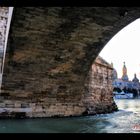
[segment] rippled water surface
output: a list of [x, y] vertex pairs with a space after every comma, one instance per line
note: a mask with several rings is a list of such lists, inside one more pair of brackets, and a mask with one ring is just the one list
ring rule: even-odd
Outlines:
[[115, 100], [117, 105], [118, 105], [119, 111], [113, 113], [107, 114], [102, 114], [94, 116], [75, 117], [71, 118], [55, 118], [35, 119], [16, 119], [18, 120], [12, 119], [1, 119], [0, 122], [0, 132], [3, 133], [139, 133], [140, 131], [136, 131], [132, 129], [134, 125], [140, 124], [140, 99], [117, 99], [119, 100]]

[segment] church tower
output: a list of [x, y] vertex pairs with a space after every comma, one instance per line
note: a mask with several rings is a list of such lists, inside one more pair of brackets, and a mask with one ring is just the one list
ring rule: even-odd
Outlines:
[[122, 71], [122, 78], [120, 78], [124, 81], [128, 81], [127, 69], [124, 61], [124, 65]]
[[139, 79], [137, 77], [135, 73], [134, 76], [134, 77], [132, 81], [135, 83], [139, 83]]

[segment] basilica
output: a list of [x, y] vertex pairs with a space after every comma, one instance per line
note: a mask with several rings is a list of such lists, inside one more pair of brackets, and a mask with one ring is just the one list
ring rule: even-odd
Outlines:
[[[117, 72], [114, 68], [113, 71], [113, 77], [112, 75], [113, 79], [113, 91], [116, 92], [132, 93], [133, 93], [134, 97], [138, 97], [140, 94], [140, 85], [139, 80], [136, 75], [135, 73], [134, 76], [134, 77], [132, 81], [130, 80], [129, 79], [127, 73], [127, 68], [125, 64], [125, 61], [122, 69], [122, 76], [123, 77], [119, 78], [118, 79]], [[113, 68], [113, 63], [112, 66]]]

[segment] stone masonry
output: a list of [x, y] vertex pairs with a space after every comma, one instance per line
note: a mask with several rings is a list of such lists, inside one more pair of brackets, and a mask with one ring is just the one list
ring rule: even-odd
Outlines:
[[2, 65], [3, 58], [4, 48], [5, 43], [6, 29], [7, 25], [8, 13], [8, 7], [1, 7], [0, 10], [0, 76], [1, 74], [2, 68], [1, 64]]
[[100, 81], [106, 77], [102, 73], [102, 69], [98, 79], [97, 75], [93, 76], [98, 82], [94, 82], [93, 89], [89, 86], [90, 79], [89, 72], [94, 61], [104, 46], [112, 37], [114, 35], [129, 23], [140, 17], [140, 9], [136, 7], [93, 7], [19, 7], [14, 8], [9, 36], [3, 75], [2, 88], [0, 97], [1, 103], [1, 108], [5, 107], [0, 111], [4, 111], [3, 116], [10, 116], [11, 113], [14, 117], [18, 111], [20, 113], [16, 116], [39, 117], [64, 116], [78, 116], [84, 114], [106, 113], [117, 109], [111, 96], [111, 88], [108, 86], [105, 90], [105, 83], [100, 82]]
[[99, 56], [98, 56], [93, 64], [89, 73], [89, 77], [87, 81], [88, 92], [86, 95], [86, 102], [88, 105], [88, 114], [92, 114], [108, 112], [108, 113], [111, 112], [116, 109], [117, 111], [117, 106], [116, 106], [114, 101], [113, 98], [113, 88], [112, 84], [113, 80], [113, 69], [111, 65], [107, 63], [104, 59]]
[[[93, 65], [92, 66], [88, 76], [87, 77], [87, 81], [85, 85], [86, 86], [88, 91], [83, 101], [87, 107], [88, 108], [83, 107], [83, 111], [82, 115], [94, 114], [105, 113], [109, 113], [113, 111], [117, 110], [117, 106], [116, 106], [114, 101], [113, 100], [113, 94], [112, 79], [112, 74], [113, 68], [104, 60], [100, 57], [97, 57]], [[18, 117], [22, 118], [27, 117], [49, 117], [56, 116], [53, 111], [57, 111], [57, 116], [73, 116], [72, 114], [74, 113], [80, 115], [81, 115], [81, 107], [79, 107], [83, 104], [65, 103], [57, 103], [57, 100], [50, 100], [50, 104], [38, 103], [39, 102], [30, 103], [26, 101], [16, 100], [10, 99], [6, 99], [6, 95], [4, 99], [1, 96], [0, 109], [0, 113], [1, 113], [0, 117]], [[50, 105], [52, 101], [53, 105]], [[45, 105], [49, 105], [46, 108]]]

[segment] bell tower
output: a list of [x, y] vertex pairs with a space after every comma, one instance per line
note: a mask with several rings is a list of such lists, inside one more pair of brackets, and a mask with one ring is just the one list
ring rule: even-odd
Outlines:
[[122, 71], [122, 80], [124, 81], [128, 81], [127, 69], [124, 61], [124, 65]]

